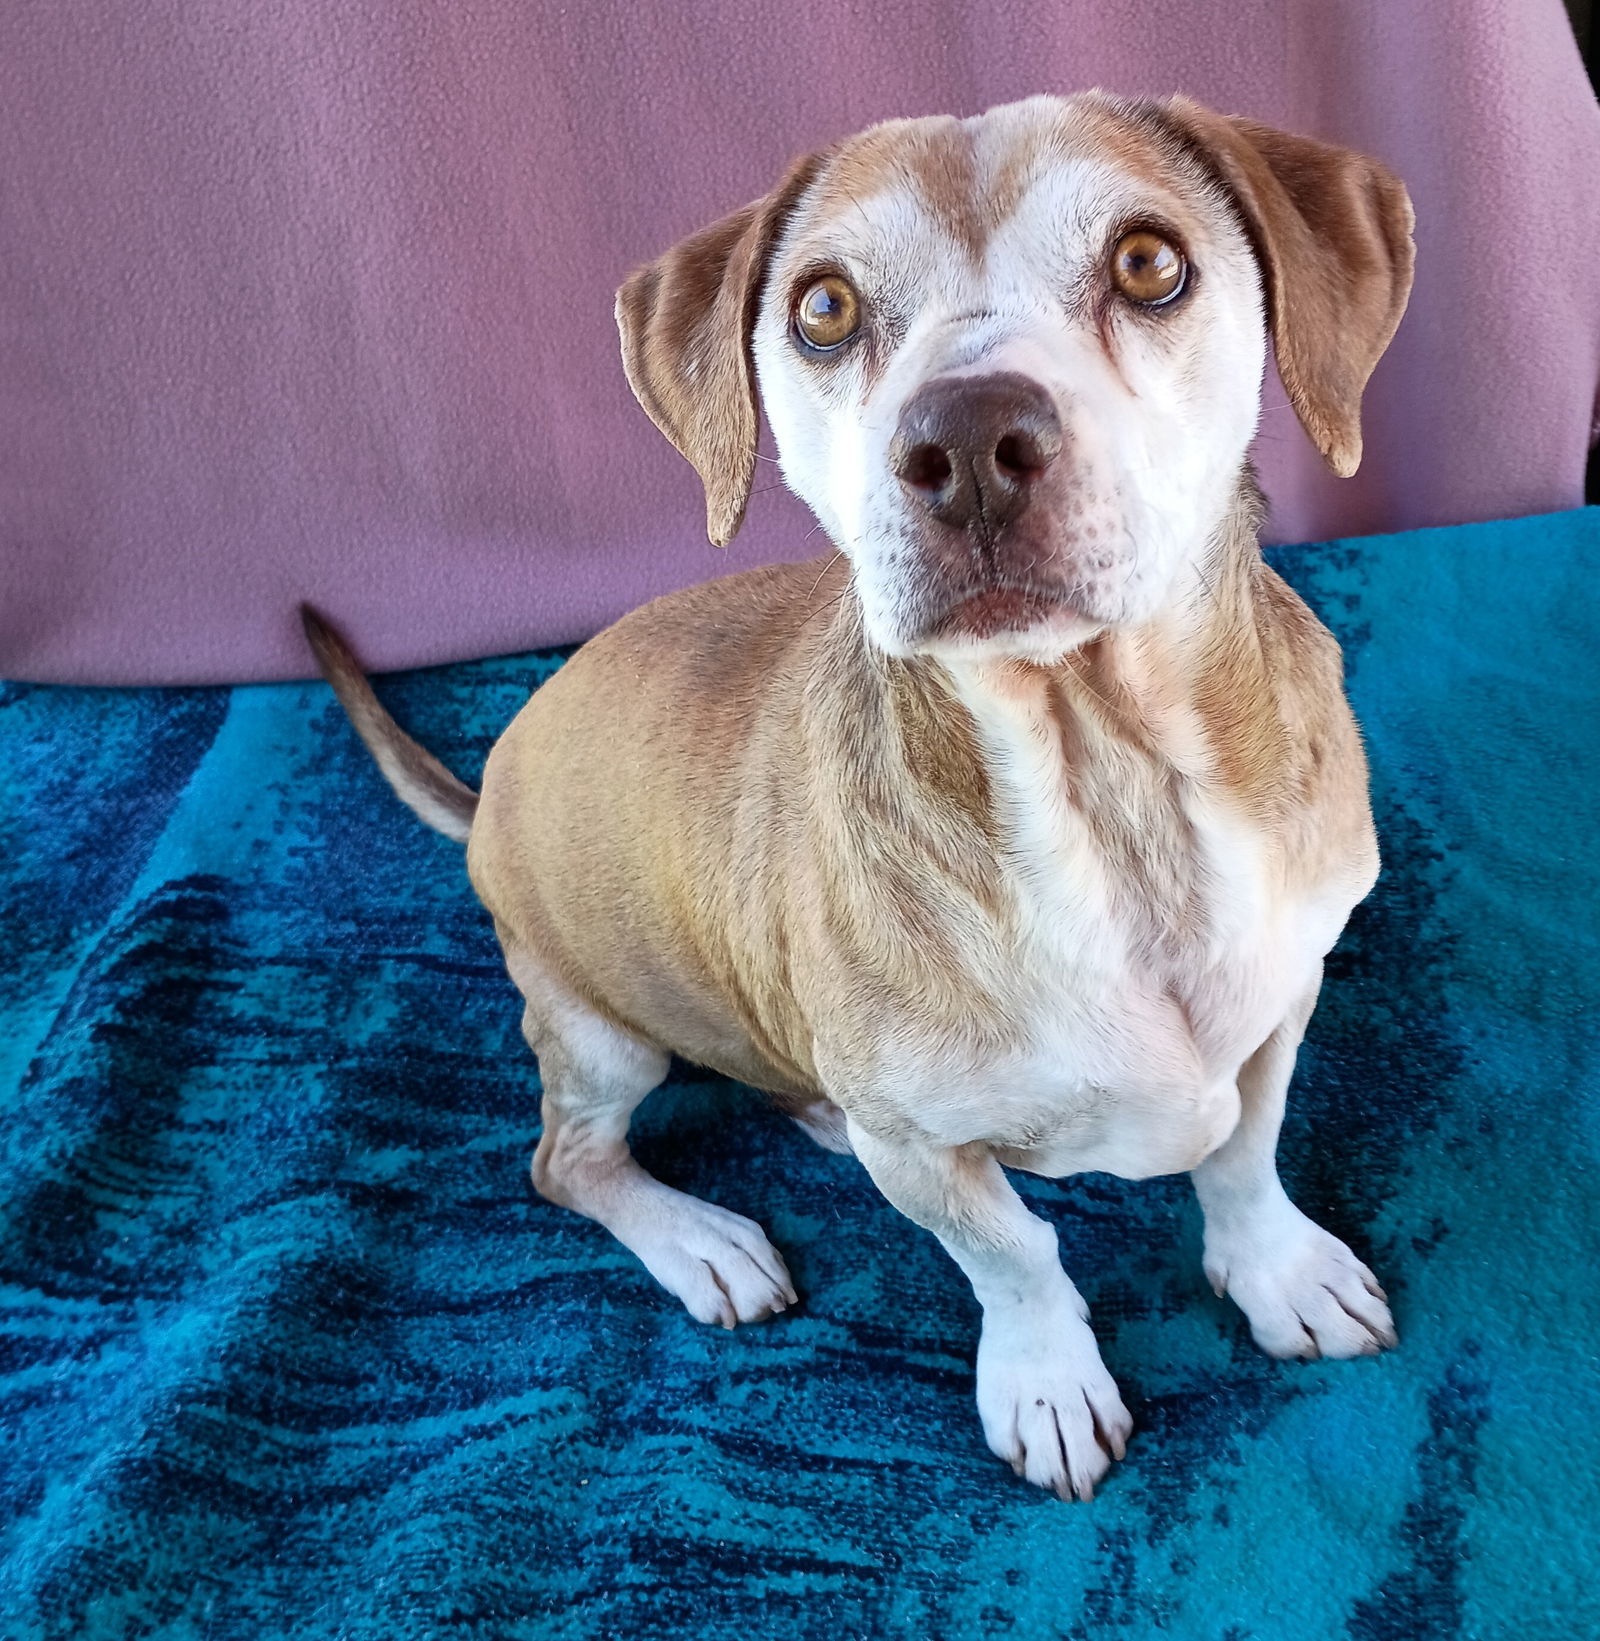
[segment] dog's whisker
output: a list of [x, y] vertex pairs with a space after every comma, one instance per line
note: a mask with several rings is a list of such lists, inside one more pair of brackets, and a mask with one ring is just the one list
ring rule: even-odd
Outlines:
[[836, 549], [832, 555], [825, 561], [812, 585], [807, 597], [807, 603], [808, 607], [823, 579], [834, 564], [844, 556], [840, 550]]
[[809, 625], [817, 616], [826, 614], [838, 607], [852, 589], [847, 585], [840, 593], [809, 613], [801, 623], [801, 630]]

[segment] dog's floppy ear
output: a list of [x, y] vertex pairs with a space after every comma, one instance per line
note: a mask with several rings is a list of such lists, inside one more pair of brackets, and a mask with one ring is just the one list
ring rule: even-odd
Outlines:
[[816, 175], [825, 156], [817, 153], [794, 162], [773, 192], [692, 236], [658, 259], [636, 270], [622, 286], [615, 301], [624, 366], [631, 388], [652, 420], [696, 469], [705, 488], [708, 536], [715, 546], [726, 546], [742, 522], [752, 487], [758, 435], [757, 396], [751, 340], [768, 257], [795, 204]]
[[1414, 257], [1412, 204], [1401, 181], [1381, 164], [1358, 153], [1243, 119], [1219, 115], [1183, 97], [1175, 97], [1166, 109], [1226, 185], [1242, 213], [1261, 266], [1278, 371], [1299, 419], [1333, 471], [1343, 478], [1355, 473], [1361, 459], [1360, 402], [1366, 383], [1399, 324], [1411, 288]]

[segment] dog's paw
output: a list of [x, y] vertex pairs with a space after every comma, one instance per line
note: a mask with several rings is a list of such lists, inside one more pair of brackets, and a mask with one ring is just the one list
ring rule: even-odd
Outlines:
[[1294, 1209], [1270, 1236], [1258, 1235], [1232, 1242], [1208, 1239], [1204, 1270], [1218, 1294], [1229, 1294], [1247, 1316], [1255, 1342], [1268, 1354], [1280, 1358], [1348, 1358], [1373, 1354], [1396, 1345], [1397, 1337], [1384, 1292], [1369, 1269], [1339, 1240]]
[[679, 1298], [697, 1321], [726, 1328], [775, 1316], [798, 1301], [785, 1262], [758, 1225], [743, 1216], [676, 1192], [653, 1199], [650, 1214], [623, 1239], [662, 1286]]
[[1064, 1499], [1090, 1500], [1113, 1461], [1122, 1459], [1133, 1425], [1115, 1383], [1104, 1366], [1088, 1325], [1075, 1319], [1070, 1326], [1024, 1328], [1026, 1324], [998, 1328], [986, 1320], [977, 1360], [977, 1402], [985, 1434], [991, 1450], [1020, 1476]]

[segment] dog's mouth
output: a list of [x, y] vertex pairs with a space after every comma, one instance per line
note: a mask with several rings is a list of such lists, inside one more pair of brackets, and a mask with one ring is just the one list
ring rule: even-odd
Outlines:
[[931, 639], [988, 639], [1004, 634], [1022, 633], [1047, 624], [1058, 625], [1083, 620], [1082, 614], [1065, 597], [1032, 589], [990, 585], [961, 594], [927, 626], [926, 636]]

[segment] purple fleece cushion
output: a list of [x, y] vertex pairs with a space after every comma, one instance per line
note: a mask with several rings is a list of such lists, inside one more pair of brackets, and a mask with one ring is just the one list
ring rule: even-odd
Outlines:
[[1003, 6], [884, 0], [712, 0], [692, 7], [534, 0], [5, 0], [0, 28], [0, 675], [110, 682], [252, 679], [309, 671], [291, 607], [310, 596], [345, 622], [371, 666], [390, 668], [580, 637], [650, 595], [736, 567], [820, 549], [797, 502], [763, 493], [729, 556], [705, 545], [698, 482], [631, 401], [618, 363], [611, 298], [630, 266], [766, 189], [788, 157], [890, 115], [970, 111], [1039, 91], [1172, 92], [1370, 150], [1402, 172], [1418, 206], [1419, 276], [1411, 311], [1369, 394], [1364, 470], [1343, 485], [1324, 473], [1273, 382], [1258, 447], [1279, 539], [1319, 538], [1565, 508], [1578, 502], [1600, 367], [1600, 123], [1558, 0], [1341, 0], [1284, 6], [1280, 0], [1014, 0]]

